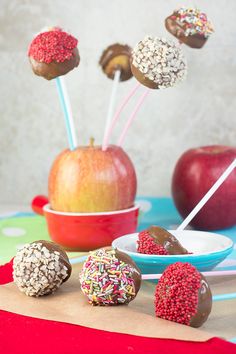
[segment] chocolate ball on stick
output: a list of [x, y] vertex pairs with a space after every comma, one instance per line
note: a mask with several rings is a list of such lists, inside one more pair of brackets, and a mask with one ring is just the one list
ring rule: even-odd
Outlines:
[[55, 243], [43, 240], [40, 240], [26, 245], [16, 253], [13, 263], [13, 278], [20, 291], [24, 292], [27, 295], [37, 297], [53, 293], [59, 288], [61, 284], [68, 280], [71, 274], [71, 266], [66, 252], [57, 245]]
[[131, 62], [131, 69], [133, 74], [140, 83], [152, 89], [158, 89], [171, 87], [180, 82], [185, 78], [187, 69], [185, 59], [180, 46], [172, 41], [157, 37], [147, 36], [136, 45], [132, 53]]
[[133, 75], [131, 71], [130, 64], [130, 59], [132, 51], [131, 47], [117, 43], [116, 43], [107, 47], [103, 52], [99, 61], [99, 63], [101, 66], [103, 71], [107, 76], [108, 78], [113, 79], [116, 71], [119, 70], [121, 71], [120, 77], [120, 81], [125, 81], [131, 78]]
[[91, 252], [84, 264], [80, 276], [80, 280], [82, 292], [86, 295], [90, 304], [95, 305], [106, 306], [123, 304], [127, 304], [135, 298], [140, 288], [141, 282], [141, 272], [132, 259], [126, 254], [115, 249], [100, 249], [96, 251]]
[[48, 80], [50, 80], [62, 75], [64, 75], [79, 65], [80, 59], [79, 53], [77, 47], [78, 40], [69, 34], [63, 31], [59, 28], [55, 27], [55, 28], [49, 30], [41, 33], [36, 36], [31, 43], [28, 52], [29, 59], [34, 73], [39, 76], [41, 76]]
[[168, 255], [189, 254], [189, 253], [180, 243], [176, 238], [176, 237], [163, 228], [156, 226], [151, 226], [146, 230], [139, 232], [138, 238], [137, 245], [138, 243], [137, 252], [145, 254]]
[[206, 14], [201, 12], [199, 9], [193, 8], [181, 7], [174, 11], [172, 15], [171, 15], [165, 19], [165, 26], [167, 30], [181, 42], [187, 45], [192, 48], [202, 48], [205, 43], [209, 37], [214, 31], [213, 27], [211, 23], [208, 19]]
[[188, 263], [177, 262], [169, 266], [164, 272], [157, 284], [155, 294], [155, 312], [157, 317], [194, 327], [200, 327], [207, 319], [211, 311], [212, 305], [212, 296], [210, 288], [205, 278], [195, 267]]

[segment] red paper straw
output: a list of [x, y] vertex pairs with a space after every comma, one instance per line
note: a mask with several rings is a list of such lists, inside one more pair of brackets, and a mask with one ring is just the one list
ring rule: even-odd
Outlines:
[[104, 137], [102, 148], [102, 149], [104, 152], [107, 148], [109, 141], [110, 137], [115, 126], [123, 110], [129, 101], [136, 92], [137, 90], [141, 85], [140, 83], [139, 83], [135, 85], [135, 86], [128, 94], [121, 103], [116, 112], [111, 122], [110, 127], [107, 131]]
[[134, 120], [145, 99], [149, 93], [150, 91], [150, 89], [147, 89], [140, 98], [138, 102], [130, 116], [122, 132], [118, 141], [118, 146], [121, 146], [123, 142], [128, 130], [130, 126]]

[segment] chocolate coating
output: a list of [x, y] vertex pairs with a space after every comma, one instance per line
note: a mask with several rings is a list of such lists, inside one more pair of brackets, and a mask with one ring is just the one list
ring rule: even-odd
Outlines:
[[36, 243], [42, 243], [43, 246], [47, 248], [50, 252], [52, 252], [56, 251], [60, 253], [59, 259], [61, 263], [65, 266], [66, 266], [68, 274], [66, 278], [62, 281], [65, 282], [69, 279], [71, 275], [72, 269], [69, 259], [66, 252], [57, 244], [53, 242], [44, 240], [40, 240], [38, 241], [33, 242]]
[[129, 255], [116, 249], [115, 250], [116, 254], [115, 252], [117, 258], [125, 263], [130, 265], [133, 268], [132, 273], [132, 277], [134, 280], [136, 296], [140, 289], [141, 283], [141, 272], [137, 265], [136, 264]]
[[130, 60], [132, 49], [127, 45], [122, 45], [117, 43], [112, 45], [111, 45], [105, 49], [100, 58], [99, 63], [101, 66], [103, 71], [107, 76], [108, 78], [113, 79], [115, 74], [116, 70], [121, 70], [120, 81], [125, 81], [129, 79], [133, 76], [130, 66]]
[[154, 242], [160, 245], [171, 255], [185, 254], [189, 254], [189, 253], [180, 243], [175, 237], [175, 236], [170, 233], [166, 230], [158, 226], [152, 226], [148, 228], [149, 235], [153, 238]]
[[169, 32], [174, 36], [181, 42], [187, 45], [192, 48], [202, 48], [206, 42], [208, 38], [201, 35], [197, 33], [193, 35], [186, 36], [185, 33], [184, 29], [184, 25], [182, 24], [177, 23], [175, 19], [174, 21], [171, 17], [177, 13], [174, 13], [174, 14], [170, 16], [165, 19], [165, 26], [168, 32]]
[[199, 290], [198, 291], [198, 300], [197, 311], [195, 315], [191, 318], [190, 322], [190, 326], [194, 327], [196, 328], [201, 326], [207, 319], [211, 311], [212, 307], [212, 294], [209, 285], [206, 280], [204, 276], [200, 273], [201, 277], [201, 281]]
[[73, 69], [78, 66], [80, 62], [80, 58], [78, 48], [74, 48], [72, 57], [69, 60], [65, 60], [64, 62], [56, 62], [54, 61], [48, 64], [49, 63], [40, 62], [36, 60], [32, 57], [29, 57], [29, 58], [32, 68], [33, 71], [36, 75], [41, 76], [48, 80], [54, 79], [55, 78], [66, 74]]
[[159, 89], [159, 85], [160, 84], [156, 83], [145, 76], [138, 68], [134, 66], [131, 58], [131, 70], [134, 77], [143, 85], [151, 89]]

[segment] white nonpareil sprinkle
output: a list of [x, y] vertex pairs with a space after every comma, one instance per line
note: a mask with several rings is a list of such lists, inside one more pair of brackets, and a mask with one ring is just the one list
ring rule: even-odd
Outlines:
[[172, 41], [157, 37], [147, 36], [141, 41], [136, 45], [132, 53], [132, 63], [144, 76], [158, 85], [158, 88], [167, 88], [173, 86], [184, 79], [186, 75], [187, 71], [187, 66], [185, 58], [179, 45], [177, 45]]
[[63, 281], [68, 275], [68, 269], [60, 260], [59, 252], [49, 250], [41, 243], [35, 243], [27, 244], [17, 252], [13, 262], [13, 275], [14, 281], [20, 290], [29, 296], [36, 296], [36, 297], [52, 293], [57, 290]]

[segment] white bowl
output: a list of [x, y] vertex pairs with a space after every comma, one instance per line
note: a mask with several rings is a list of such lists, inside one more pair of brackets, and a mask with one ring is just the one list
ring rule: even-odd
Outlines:
[[162, 273], [166, 267], [171, 264], [179, 261], [184, 262], [188, 262], [195, 266], [200, 271], [205, 271], [213, 269], [218, 264], [224, 260], [233, 250], [233, 243], [231, 239], [225, 236], [219, 234], [201, 231], [189, 230], [177, 231], [179, 230], [167, 230], [176, 237], [179, 241], [189, 252], [193, 252], [193, 254], [181, 255], [152, 255], [142, 254], [137, 252], [137, 245], [138, 233], [130, 234], [120, 237], [113, 241], [112, 246], [130, 255], [144, 274]]

